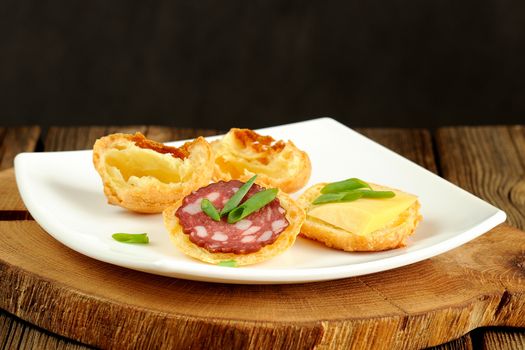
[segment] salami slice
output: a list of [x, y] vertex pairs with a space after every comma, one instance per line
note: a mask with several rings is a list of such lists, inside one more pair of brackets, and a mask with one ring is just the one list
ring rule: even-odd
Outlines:
[[[258, 251], [263, 247], [274, 242], [289, 224], [285, 216], [285, 211], [281, 206], [278, 198], [276, 198], [266, 206], [234, 224], [227, 223], [226, 216], [219, 221], [214, 221], [201, 210], [201, 201], [206, 197], [220, 211], [233, 194], [244, 184], [240, 181], [233, 180], [228, 182], [222, 181], [211, 184], [196, 191], [184, 198], [182, 204], [175, 214], [178, 218], [184, 233], [189, 235], [189, 239], [194, 243], [212, 252], [243, 254], [252, 253]], [[243, 202], [259, 191], [265, 190], [261, 186], [254, 184], [245, 196]]]

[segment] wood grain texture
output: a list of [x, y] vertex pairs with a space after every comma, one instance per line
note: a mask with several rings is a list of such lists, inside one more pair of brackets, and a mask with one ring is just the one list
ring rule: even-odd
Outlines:
[[13, 160], [17, 153], [24, 152], [30, 152], [34, 150], [40, 135], [40, 128], [36, 126], [29, 126], [27, 127], [12, 127], [8, 128], [0, 127], [0, 170], [1, 170], [13, 167]]
[[68, 339], [51, 334], [44, 330], [40, 329], [1, 310], [0, 311], [0, 349], [17, 349], [26, 350], [37, 349], [60, 350], [87, 350], [92, 348]]
[[[490, 325], [525, 326], [525, 276], [522, 263], [514, 259], [525, 251], [525, 235], [519, 230], [506, 226], [500, 226], [476, 240], [438, 257], [405, 267], [381, 273], [336, 281], [295, 285], [261, 286], [213, 284], [188, 281], [146, 274], [106, 264], [81, 255], [63, 246], [48, 235], [33, 221], [0, 222], [0, 231], [4, 233], [0, 250], [2, 259], [0, 288], [5, 294], [0, 307], [36, 325], [73, 339], [99, 347], [146, 348], [162, 345], [168, 348], [183, 347], [195, 344], [208, 348], [224, 348], [227, 344], [245, 348], [271, 347], [275, 349], [298, 348], [394, 348], [415, 349], [439, 344], [459, 337], [477, 327]], [[137, 334], [151, 334], [145, 338]]]
[[525, 126], [493, 126], [491, 127], [473, 127], [443, 128], [438, 130], [436, 134], [436, 141], [440, 156], [444, 177], [456, 184], [502, 209], [506, 212], [508, 217], [507, 222], [521, 229], [525, 229]]
[[[497, 206], [507, 213], [507, 223], [525, 230], [525, 126], [492, 126], [490, 127], [454, 127], [437, 129], [436, 141], [444, 177], [476, 195]], [[522, 342], [521, 346], [515, 342], [525, 338], [524, 332], [504, 330], [494, 330], [481, 334], [481, 342], [486, 349], [515, 349], [525, 347]], [[516, 264], [521, 265], [525, 270], [525, 260], [524, 255], [516, 257]], [[506, 299], [512, 299], [513, 291], [505, 291]]]
[[525, 332], [522, 330], [515, 330], [510, 329], [500, 330], [499, 329], [489, 328], [484, 332], [482, 336], [483, 344], [483, 348], [489, 350], [489, 349], [510, 350], [521, 349], [525, 349]]
[[199, 136], [206, 136], [215, 135], [221, 132], [216, 130], [204, 129], [180, 129], [161, 126], [151, 126], [137, 125], [133, 126], [127, 126], [69, 127], [50, 127], [44, 141], [44, 151], [63, 151], [74, 150], [91, 149], [97, 138], [114, 133], [130, 133], [141, 132], [147, 137], [159, 142], [163, 142], [187, 139]]
[[[14, 157], [21, 152], [29, 152], [34, 151], [40, 136], [40, 128], [36, 126], [30, 126], [28, 127], [14, 127], [6, 128], [0, 127], [0, 170], [14, 167], [13, 166]], [[9, 219], [24, 219], [29, 218], [25, 207], [18, 193], [13, 174], [13, 169], [0, 172], [0, 220]]]
[[437, 174], [437, 169], [435, 157], [432, 147], [432, 137], [430, 133], [427, 129], [409, 129], [387, 128], [361, 128], [356, 130], [371, 139], [396, 152], [431, 171]]
[[472, 340], [471, 333], [469, 333], [469, 334], [458, 339], [449, 342], [444, 344], [429, 348], [427, 349], [430, 350], [474, 350], [473, 342]]
[[13, 213], [27, 213], [27, 210], [19, 194], [15, 179], [14, 173], [14, 169], [12, 168], [0, 172], [0, 220], [12, 219], [16, 215]]

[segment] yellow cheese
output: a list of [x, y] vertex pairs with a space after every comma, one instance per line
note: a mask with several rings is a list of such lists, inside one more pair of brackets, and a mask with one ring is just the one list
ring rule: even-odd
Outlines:
[[377, 190], [391, 190], [396, 193], [395, 197], [386, 199], [376, 199], [362, 198], [352, 202], [334, 203], [323, 204], [314, 206], [308, 211], [307, 215], [358, 235], [366, 235], [380, 229], [408, 208], [417, 200], [416, 196], [396, 190], [382, 188], [381, 186], [372, 186]]

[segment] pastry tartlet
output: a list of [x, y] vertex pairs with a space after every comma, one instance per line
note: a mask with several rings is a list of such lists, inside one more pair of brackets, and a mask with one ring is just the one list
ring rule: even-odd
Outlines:
[[93, 163], [103, 182], [104, 191], [109, 203], [134, 211], [144, 213], [158, 213], [196, 189], [210, 182], [213, 171], [213, 159], [211, 147], [205, 139], [200, 137], [179, 147], [172, 147], [147, 139], [141, 133], [131, 134], [116, 133], [100, 138], [95, 142], [93, 150]]
[[[326, 246], [346, 251], [379, 251], [402, 247], [406, 245], [407, 238], [413, 234], [422, 217], [419, 212], [420, 204], [416, 198], [408, 207], [379, 227], [365, 233], [359, 232], [353, 232], [349, 230], [320, 219], [308, 214], [318, 206], [311, 203], [321, 195], [321, 190], [327, 183], [321, 183], [313, 186], [306, 190], [297, 200], [299, 204], [306, 212], [306, 219], [301, 229], [301, 233], [308, 238], [314, 240], [324, 243]], [[407, 194], [401, 191], [392, 189], [388, 187], [370, 184], [374, 190], [383, 191], [394, 191], [400, 195]], [[357, 200], [376, 201], [381, 201], [389, 199], [359, 199]], [[332, 205], [332, 209], [335, 204], [321, 204], [324, 205]]]
[[215, 160], [215, 165], [213, 178], [215, 181], [237, 179], [245, 181], [257, 173], [259, 182], [271, 187], [276, 187], [287, 193], [292, 193], [300, 189], [308, 182], [311, 172], [311, 162], [306, 152], [300, 150], [290, 141], [275, 140], [270, 136], [263, 136], [250, 129], [244, 129], [232, 128], [224, 137], [211, 143]]
[[[214, 221], [199, 210], [201, 201], [206, 198], [214, 202], [217, 209], [221, 209], [225, 200], [242, 182], [235, 180], [226, 182], [222, 181], [210, 185], [196, 191], [186, 199], [182, 199], [168, 208], [163, 212], [164, 222], [172, 242], [181, 252], [193, 258], [212, 264], [219, 264], [226, 261], [233, 261], [236, 266], [240, 266], [258, 263], [279, 255], [291, 247], [295, 241], [305, 217], [303, 209], [290, 196], [280, 190], [273, 203], [255, 212], [236, 224], [228, 224], [224, 217], [218, 221]], [[254, 247], [255, 240], [263, 242]], [[189, 222], [193, 223], [192, 227], [184, 226]], [[259, 191], [264, 188], [257, 186]]]

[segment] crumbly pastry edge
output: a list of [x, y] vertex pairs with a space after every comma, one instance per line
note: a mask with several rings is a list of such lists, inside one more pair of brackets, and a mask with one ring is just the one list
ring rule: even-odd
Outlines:
[[[292, 141], [288, 140], [285, 144], [285, 146], [291, 149], [294, 156], [293, 161], [299, 162], [298, 171], [282, 176], [276, 174], [271, 176], [264, 174], [258, 174], [258, 182], [268, 187], [276, 187], [287, 193], [292, 193], [297, 191], [306, 185], [310, 177], [312, 169], [310, 158], [306, 152], [298, 149]], [[227, 181], [233, 179], [227, 169], [224, 169], [215, 161], [214, 169], [213, 180], [218, 181], [222, 180]], [[221, 139], [210, 142], [214, 153], [215, 160], [226, 152], [229, 152], [228, 147], [223, 144]], [[249, 165], [246, 161], [245, 174], [236, 179], [243, 181], [246, 181], [254, 175], [255, 173], [249, 170]], [[231, 133], [231, 129], [227, 135]]]
[[[418, 200], [398, 216], [382, 228], [366, 235], [358, 235], [347, 231], [307, 215], [304, 223], [301, 229], [301, 233], [307, 238], [318, 241], [329, 247], [346, 251], [380, 251], [407, 246], [407, 238], [414, 234], [416, 227], [423, 218], [419, 212], [420, 204]], [[313, 186], [306, 190], [298, 199], [299, 205], [307, 212], [310, 207], [312, 202], [320, 193], [321, 188], [327, 183], [321, 183]], [[388, 190], [388, 187], [381, 186], [383, 190]]]
[[267, 260], [284, 252], [292, 246], [296, 239], [305, 218], [304, 210], [289, 196], [281, 191], [279, 191], [278, 196], [281, 205], [286, 211], [285, 216], [289, 223], [289, 225], [272, 244], [266, 245], [256, 252], [245, 254], [223, 253], [214, 253], [191, 242], [188, 234], [184, 233], [177, 217], [175, 213], [182, 203], [183, 199], [164, 210], [163, 215], [164, 223], [169, 235], [171, 241], [179, 251], [193, 258], [212, 264], [217, 264], [223, 261], [235, 260], [237, 266], [241, 266], [255, 264]]

